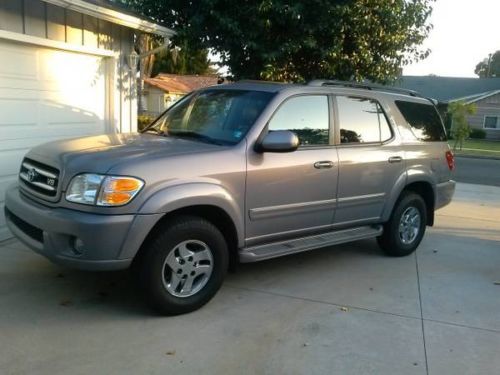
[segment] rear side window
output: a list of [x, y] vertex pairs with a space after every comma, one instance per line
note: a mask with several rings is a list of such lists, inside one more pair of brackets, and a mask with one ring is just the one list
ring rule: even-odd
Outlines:
[[351, 143], [378, 143], [386, 141], [392, 137], [392, 133], [384, 112], [378, 102], [372, 99], [357, 97], [353, 97], [337, 96], [338, 112], [340, 127], [340, 140], [342, 144]]
[[428, 142], [439, 141], [446, 141], [446, 134], [440, 117], [436, 109], [433, 105], [402, 101], [396, 101], [396, 105], [405, 119], [411, 127], [413, 133], [417, 139]]

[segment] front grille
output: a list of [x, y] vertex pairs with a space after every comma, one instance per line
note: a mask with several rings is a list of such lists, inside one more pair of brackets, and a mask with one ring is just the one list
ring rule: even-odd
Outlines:
[[37, 241], [43, 243], [43, 231], [40, 229], [26, 222], [14, 214], [5, 207], [5, 214], [6, 218], [12, 222], [15, 226], [28, 236]]
[[39, 193], [52, 197], [56, 195], [59, 178], [59, 171], [55, 168], [46, 165], [27, 158], [25, 158], [22, 163], [19, 176], [24, 184], [31, 189]]

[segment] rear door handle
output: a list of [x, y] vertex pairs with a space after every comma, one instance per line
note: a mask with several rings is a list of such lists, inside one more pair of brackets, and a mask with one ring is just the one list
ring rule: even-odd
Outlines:
[[314, 163], [314, 167], [317, 169], [328, 169], [333, 167], [334, 165], [335, 164], [331, 161], [319, 161]]
[[402, 161], [403, 160], [402, 157], [398, 156], [392, 156], [394, 157], [390, 157], [388, 160], [389, 163], [398, 163]]

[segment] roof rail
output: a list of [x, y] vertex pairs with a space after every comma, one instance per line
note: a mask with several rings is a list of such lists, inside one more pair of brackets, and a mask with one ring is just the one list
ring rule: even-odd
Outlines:
[[396, 87], [380, 85], [369, 83], [364, 83], [347, 81], [333, 80], [312, 80], [307, 83], [308, 86], [315, 86], [319, 87], [324, 86], [336, 86], [349, 88], [370, 90], [379, 91], [384, 91], [391, 92], [400, 93], [416, 97], [422, 97], [418, 92], [411, 90]]
[[275, 84], [284, 85], [288, 83], [276, 81], [262, 80], [261, 80], [244, 79], [240, 80], [234, 81], [234, 83], [243, 83], [262, 84]]

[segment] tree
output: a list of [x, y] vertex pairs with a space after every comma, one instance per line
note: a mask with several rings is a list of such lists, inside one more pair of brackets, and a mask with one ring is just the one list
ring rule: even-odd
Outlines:
[[236, 79], [268, 79], [282, 81], [303, 81], [315, 78], [328, 78], [361, 80], [366, 79], [381, 82], [391, 81], [400, 75], [402, 66], [426, 58], [430, 50], [424, 50], [419, 46], [427, 36], [431, 28], [428, 22], [434, 0], [251, 0], [236, 3], [230, 0], [123, 0], [143, 14], [176, 30], [177, 34], [172, 42], [186, 41], [193, 47], [209, 48], [220, 55], [221, 63], [228, 66], [230, 74]]
[[452, 125], [451, 126], [451, 134], [454, 140], [455, 140], [453, 148], [455, 151], [458, 145], [459, 145], [461, 151], [463, 145], [463, 141], [469, 137], [471, 130], [470, 126], [467, 120], [467, 116], [475, 114], [477, 110], [477, 108], [474, 103], [468, 104], [461, 101], [453, 102], [448, 105], [448, 115], [450, 116]]
[[475, 74], [482, 78], [495, 78], [500, 77], [500, 50], [492, 54], [476, 65]]
[[188, 44], [184, 43], [182, 47], [178, 47], [161, 51], [155, 58], [151, 75], [155, 76], [160, 73], [183, 74], [196, 74], [200, 75], [207, 74], [213, 74], [217, 72], [211, 67], [211, 62], [208, 57], [208, 50], [204, 49], [196, 49], [190, 48]]

